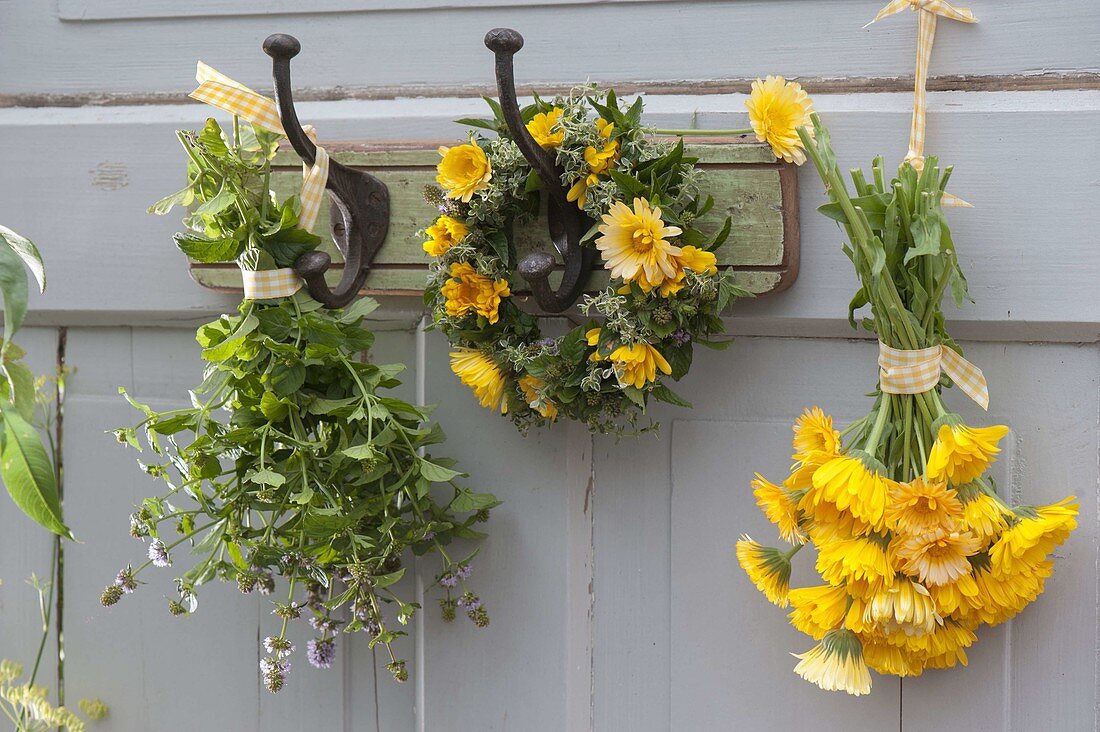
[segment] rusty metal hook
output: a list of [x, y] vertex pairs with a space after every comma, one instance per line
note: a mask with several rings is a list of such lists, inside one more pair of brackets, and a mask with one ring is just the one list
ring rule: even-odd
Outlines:
[[[388, 189], [381, 181], [364, 171], [355, 170], [330, 159], [326, 187], [329, 192], [333, 240], [345, 259], [342, 277], [334, 290], [328, 287], [324, 276], [331, 264], [331, 257], [325, 252], [313, 251], [300, 255], [293, 268], [305, 281], [310, 295], [328, 308], [340, 308], [353, 301], [361, 289], [369, 272], [371, 263], [384, 242], [388, 231], [390, 210]], [[316, 158], [316, 146], [301, 127], [294, 107], [290, 74], [290, 60], [300, 52], [301, 44], [295, 37], [285, 34], [273, 34], [263, 42], [263, 51], [272, 58], [276, 100], [284, 132], [297, 154], [309, 165], [313, 165]]]
[[555, 256], [546, 252], [530, 253], [519, 262], [518, 271], [529, 284], [539, 306], [548, 313], [560, 313], [572, 306], [583, 292], [595, 261], [595, 249], [581, 245], [581, 239], [594, 223], [574, 203], [567, 201], [567, 194], [561, 183], [562, 171], [552, 155], [538, 145], [526, 128], [517, 100], [514, 77], [513, 57], [523, 46], [523, 37], [516, 31], [505, 27], [488, 31], [484, 43], [495, 55], [495, 72], [500, 103], [507, 126], [519, 150], [538, 175], [548, 196], [548, 229], [554, 245], [564, 261], [564, 275], [557, 291], [551, 289], [548, 278], [555, 265]]

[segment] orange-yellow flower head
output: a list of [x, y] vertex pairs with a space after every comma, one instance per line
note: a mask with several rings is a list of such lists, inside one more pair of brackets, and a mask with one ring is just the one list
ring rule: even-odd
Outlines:
[[670, 243], [670, 239], [683, 233], [680, 228], [666, 225], [661, 217], [661, 209], [650, 205], [648, 199], [634, 198], [632, 208], [617, 200], [602, 218], [603, 223], [599, 227], [600, 237], [596, 240], [596, 244], [612, 277], [632, 281], [644, 279], [650, 286], [657, 286], [667, 278], [674, 279], [678, 273], [675, 260], [683, 251]]
[[563, 112], [562, 108], [554, 107], [548, 112], [536, 114], [526, 126], [528, 131], [537, 144], [548, 150], [556, 148], [562, 144], [564, 137], [564, 130], [561, 126], [561, 120]]
[[785, 488], [772, 483], [758, 473], [751, 483], [757, 504], [771, 522], [778, 527], [780, 536], [784, 541], [794, 544], [801, 544], [805, 542], [805, 537], [799, 527], [799, 514], [796, 501]]
[[939, 429], [936, 440], [930, 451], [925, 472], [932, 481], [945, 481], [957, 486], [969, 483], [981, 476], [993, 461], [1000, 450], [997, 444], [1008, 432], [1008, 426], [999, 425], [983, 428], [971, 428], [963, 424], [944, 424]]
[[543, 417], [552, 421], [556, 419], [558, 411], [555, 405], [541, 394], [547, 383], [539, 378], [528, 374], [519, 379], [518, 383], [526, 401], [531, 408]]
[[872, 591], [893, 585], [896, 572], [891, 565], [885, 549], [878, 540], [866, 537], [824, 543], [819, 546], [816, 566], [818, 573], [829, 583], [837, 586], [859, 582]]
[[774, 547], [763, 546], [743, 534], [741, 538], [736, 544], [736, 555], [739, 563], [754, 584], [766, 597], [769, 601], [781, 607], [787, 607], [791, 564], [789, 558]]
[[869, 468], [861, 456], [849, 455], [839, 455], [826, 462], [814, 472], [812, 480], [814, 500], [832, 503], [841, 511], [847, 511], [878, 532], [885, 528], [885, 512], [889, 491], [894, 482], [878, 473], [876, 469]]
[[441, 286], [441, 293], [444, 297], [447, 313], [453, 317], [460, 317], [472, 311], [486, 318], [489, 323], [496, 323], [499, 316], [498, 310], [502, 298], [510, 295], [508, 280], [494, 280], [478, 273], [474, 267], [468, 263], [456, 263], [451, 264], [450, 272], [451, 278]]
[[598, 183], [601, 175], [607, 175], [619, 157], [619, 141], [611, 138], [614, 132], [614, 124], [601, 118], [596, 120], [596, 127], [599, 137], [606, 141], [601, 147], [587, 146], [584, 152], [584, 156], [588, 169], [588, 173], [577, 180], [567, 193], [567, 200], [576, 202], [579, 208], [583, 210], [586, 204], [588, 188]]
[[794, 437], [792, 443], [796, 459], [800, 459], [804, 456], [814, 452], [822, 452], [830, 454], [835, 454], [839, 452], [841, 441], [839, 432], [833, 428], [832, 416], [826, 415], [819, 407], [815, 406], [805, 410], [797, 419], [793, 426]]
[[1075, 503], [1075, 497], [1069, 497], [1055, 504], [1031, 509], [1016, 509], [1023, 517], [1000, 536], [990, 549], [993, 572], [1000, 575], [1016, 574], [1026, 572], [1028, 568], [1039, 564], [1059, 545], [1063, 543], [1076, 527], [1079, 504]]
[[968, 531], [982, 539], [984, 547], [1008, 528], [1008, 518], [1014, 514], [998, 498], [988, 493], [975, 483], [960, 488], [958, 492], [963, 504], [962, 530]]
[[425, 252], [432, 256], [438, 257], [443, 255], [454, 245], [462, 241], [470, 233], [467, 225], [462, 221], [453, 217], [444, 215], [439, 217], [436, 222], [425, 230], [429, 239], [422, 244]]
[[949, 531], [940, 528], [917, 535], [897, 535], [891, 545], [892, 554], [898, 560], [901, 571], [917, 578], [926, 585], [941, 585], [951, 583], [970, 572], [970, 564], [967, 557], [978, 552], [981, 546], [981, 540], [968, 533]]
[[939, 528], [950, 530], [956, 529], [963, 516], [963, 507], [954, 490], [948, 489], [944, 483], [930, 482], [921, 476], [908, 483], [894, 483], [890, 492], [890, 501], [886, 510], [887, 526], [897, 532], [904, 534], [919, 534]]
[[863, 619], [864, 623], [875, 625], [880, 632], [887, 634], [900, 632], [908, 635], [919, 635], [931, 632], [941, 620], [929, 591], [923, 585], [908, 579], [896, 581], [892, 587], [884, 587], [869, 598], [865, 607]]
[[468, 348], [460, 348], [450, 353], [451, 368], [464, 384], [473, 390], [482, 407], [495, 410], [499, 408], [502, 414], [507, 411], [507, 404], [503, 399], [505, 388], [505, 375], [492, 359], [476, 349]]
[[471, 143], [449, 148], [441, 146], [438, 151], [442, 158], [437, 165], [437, 181], [448, 197], [467, 203], [471, 200], [473, 194], [487, 187], [492, 176], [491, 164], [483, 149], [479, 146]]
[[803, 654], [793, 654], [800, 659], [794, 670], [799, 676], [826, 691], [843, 691], [856, 696], [867, 694], [871, 691], [871, 680], [868, 668], [863, 657], [862, 645], [854, 633], [846, 629], [838, 629], [829, 631], [817, 646]]
[[810, 130], [810, 116], [813, 112], [812, 101], [798, 83], [786, 81], [783, 76], [769, 76], [762, 80], [758, 79], [752, 83], [751, 92], [746, 102], [751, 125], [759, 141], [768, 143], [776, 157], [801, 165], [806, 158], [797, 130], [804, 125]]
[[790, 589], [788, 597], [792, 610], [789, 616], [791, 623], [796, 629], [811, 636], [816, 640], [821, 640], [830, 630], [839, 627], [844, 618], [849, 606], [849, 597], [843, 586], [822, 585], [811, 587]]
[[654, 346], [644, 343], [620, 346], [611, 352], [609, 357], [620, 384], [633, 386], [640, 389], [648, 383], [656, 381], [658, 371], [668, 375], [672, 373], [671, 366]]

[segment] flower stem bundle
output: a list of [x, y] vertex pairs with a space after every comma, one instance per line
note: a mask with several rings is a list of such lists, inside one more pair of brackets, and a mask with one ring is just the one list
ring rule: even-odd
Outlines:
[[[1071, 497], [1050, 506], [1011, 506], [999, 495], [988, 471], [1009, 428], [1005, 426], [973, 427], [946, 407], [940, 390], [953, 384], [985, 406], [985, 378], [967, 362], [945, 329], [941, 301], [948, 290], [960, 306], [969, 296], [940, 200], [952, 169], [940, 169], [934, 157], [917, 166], [906, 162], [888, 180], [881, 157], [873, 162], [870, 177], [857, 169], [850, 174], [855, 190], [851, 193], [838, 168], [828, 131], [814, 114], [812, 129], [799, 128], [801, 140], [831, 199], [818, 210], [839, 223], [849, 239], [844, 248], [861, 282], [848, 310], [854, 328], [856, 312], [868, 305], [871, 313], [861, 323], [880, 339], [880, 381], [870, 413], [840, 432], [820, 408], [809, 409], [794, 423], [793, 468], [781, 485], [757, 475], [753, 483], [756, 501], [791, 549], [765, 547], [744, 536], [737, 546], [738, 560], [755, 585], [778, 607], [791, 607], [790, 623], [821, 643], [800, 657], [795, 672], [822, 688], [858, 695], [871, 691], [869, 669], [903, 677], [967, 662], [966, 649], [976, 640], [975, 629], [1011, 619], [1040, 594], [1054, 567], [1050, 554], [1075, 529], [1078, 506]], [[808, 542], [817, 548], [816, 568], [824, 585], [790, 589], [791, 558]]]
[[[307, 645], [307, 658], [314, 667], [331, 667], [338, 633], [363, 631], [389, 654], [388, 669], [401, 682], [409, 673], [391, 646], [420, 606], [395, 592], [411, 555], [438, 554], [444, 616], [450, 620], [459, 601], [476, 626], [488, 625], [488, 614], [466, 585], [473, 555], [454, 557], [447, 550], [453, 539], [481, 539], [474, 525], [486, 520], [497, 499], [462, 487], [452, 460], [425, 453], [445, 438], [438, 426], [427, 422], [430, 410], [390, 396], [403, 365], [377, 365], [361, 358], [375, 340], [363, 321], [377, 304], [364, 298], [344, 310], [328, 310], [301, 290], [290, 297], [243, 300], [237, 315], [224, 315], [199, 329], [196, 337], [207, 367], [186, 408], [158, 411], [125, 395], [143, 417], [137, 425], [116, 430], [118, 440], [142, 451], [141, 435], [155, 459], [141, 466], [167, 489], [144, 500], [130, 519], [131, 535], [147, 542], [148, 559], [137, 568], [125, 567], [103, 593], [102, 604], [111, 605], [137, 588], [147, 567], [172, 567], [185, 546], [198, 560], [175, 579], [177, 597], [168, 602], [171, 614], [184, 615], [196, 610], [198, 587], [214, 578], [234, 582], [242, 593], [284, 594], [272, 607], [275, 631], [266, 637], [260, 671], [271, 693], [283, 689], [294, 648], [287, 629], [291, 620], [305, 619], [317, 635]], [[279, 201], [268, 187], [277, 136], [238, 122], [231, 140], [212, 119], [201, 133], [179, 133], [189, 159], [187, 187], [152, 207], [161, 214], [177, 203], [192, 206], [187, 233], [176, 236], [182, 251], [205, 262], [235, 261], [255, 271], [289, 266], [300, 254], [318, 245], [321, 239], [299, 227], [297, 198]]]

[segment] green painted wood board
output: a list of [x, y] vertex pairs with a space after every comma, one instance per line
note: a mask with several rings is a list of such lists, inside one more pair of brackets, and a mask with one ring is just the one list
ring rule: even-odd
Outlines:
[[[789, 286], [797, 275], [799, 246], [797, 187], [794, 167], [776, 160], [767, 146], [740, 138], [706, 138], [687, 142], [687, 153], [700, 159], [699, 165], [707, 172], [706, 189], [715, 199], [715, 207], [704, 220], [703, 230], [717, 230], [726, 215], [733, 217], [730, 236], [717, 253], [720, 266], [736, 270], [738, 283], [758, 295], [779, 291]], [[430, 258], [424, 253], [417, 232], [433, 221], [435, 210], [422, 199], [423, 188], [434, 183], [438, 144], [416, 142], [383, 144], [344, 143], [329, 145], [333, 159], [350, 166], [366, 168], [387, 185], [392, 203], [389, 232], [364, 288], [369, 294], [420, 295]], [[241, 277], [235, 266], [227, 264], [207, 265], [191, 263], [191, 275], [200, 285], [221, 291], [241, 292]], [[302, 181], [298, 159], [291, 151], [281, 151], [275, 161], [274, 189], [282, 196], [297, 192]], [[516, 229], [517, 247], [521, 253], [550, 247], [542, 218]], [[333, 283], [339, 278], [340, 255], [330, 238], [323, 247], [337, 264], [328, 272]], [[327, 207], [322, 207], [316, 231], [331, 230]], [[608, 280], [605, 272], [595, 272], [588, 287], [599, 290]], [[514, 292], [523, 293], [523, 283], [517, 280]]]

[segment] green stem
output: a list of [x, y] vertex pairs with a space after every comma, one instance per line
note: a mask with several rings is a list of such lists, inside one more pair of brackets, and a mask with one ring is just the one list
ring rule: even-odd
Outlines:
[[880, 439], [884, 428], [887, 422], [890, 411], [890, 395], [883, 394], [877, 407], [877, 412], [874, 424], [872, 430], [865, 443], [864, 450], [873, 457], [875, 457]]
[[794, 557], [806, 544], [796, 544], [788, 551], [782, 554], [788, 561]]

